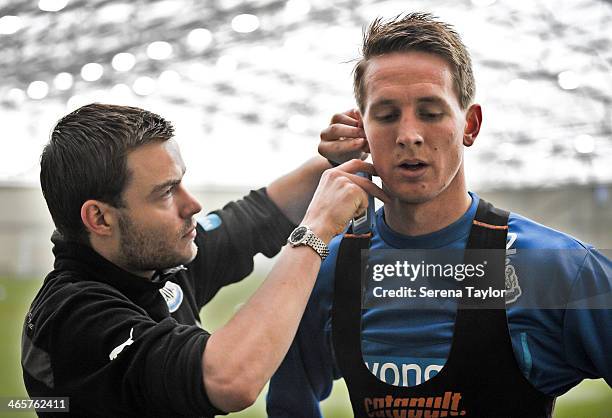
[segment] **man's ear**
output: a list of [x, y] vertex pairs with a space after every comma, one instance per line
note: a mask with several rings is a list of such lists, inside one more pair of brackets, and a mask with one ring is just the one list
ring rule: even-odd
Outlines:
[[466, 114], [466, 124], [464, 129], [463, 138], [463, 144], [467, 147], [471, 146], [475, 141], [479, 133], [482, 122], [482, 113], [481, 106], [478, 104], [471, 105]]
[[[354, 111], [355, 117], [358, 121], [358, 127], [365, 130], [363, 122], [363, 119], [361, 111], [357, 108]], [[369, 142], [366, 136], [364, 144], [362, 148], [362, 151], [369, 154], [370, 153]]]
[[102, 237], [107, 237], [113, 234], [113, 230], [116, 226], [116, 210], [111, 206], [103, 202], [96, 200], [88, 200], [81, 206], [81, 219], [86, 229], [90, 234]]

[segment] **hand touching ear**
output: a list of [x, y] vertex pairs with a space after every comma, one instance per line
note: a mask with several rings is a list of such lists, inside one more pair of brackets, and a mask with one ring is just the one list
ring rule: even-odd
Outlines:
[[321, 141], [318, 148], [319, 153], [324, 157], [338, 164], [341, 164], [352, 159], [357, 159], [364, 160], [369, 152], [369, 148], [360, 113], [357, 109], [352, 109], [341, 113], [335, 114], [332, 118], [329, 126], [322, 130], [320, 135]]

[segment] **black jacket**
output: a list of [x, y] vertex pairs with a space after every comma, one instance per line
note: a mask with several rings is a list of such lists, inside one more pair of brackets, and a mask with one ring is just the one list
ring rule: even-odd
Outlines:
[[108, 261], [88, 246], [64, 241], [56, 235], [53, 250], [55, 257], [54, 269], [46, 278], [27, 315], [22, 340], [22, 365], [25, 384], [30, 396], [68, 396], [71, 416], [210, 416], [224, 413], [212, 406], [204, 390], [201, 361], [209, 334], [199, 326], [199, 311], [222, 287], [246, 277], [253, 270], [253, 256], [260, 252], [270, 258], [280, 250], [293, 226], [270, 200], [263, 189], [251, 193], [241, 201], [231, 203], [207, 217], [217, 222], [203, 222], [208, 232], [198, 223], [196, 240], [198, 255], [189, 265], [160, 272], [150, 281], [130, 274]]

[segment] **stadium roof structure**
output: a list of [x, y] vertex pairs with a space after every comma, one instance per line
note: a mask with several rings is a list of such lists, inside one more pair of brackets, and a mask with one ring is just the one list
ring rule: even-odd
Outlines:
[[55, 120], [68, 111], [92, 101], [138, 105], [157, 112], [174, 121], [192, 182], [208, 184], [260, 184], [315, 154], [319, 131], [327, 125], [332, 114], [354, 107], [350, 74], [359, 50], [363, 27], [376, 16], [390, 17], [406, 11], [428, 11], [455, 26], [470, 49], [475, 67], [478, 102], [483, 105], [484, 125], [476, 145], [466, 152], [469, 182], [477, 188], [495, 188], [612, 183], [612, 2], [600, 0], [532, 1], [470, 0], [412, 1], [408, 10], [404, 1], [344, 0], [339, 1], [317, 0], [80, 0], [0, 1], [0, 117], [3, 134], [0, 138], [0, 181], [35, 182], [38, 172], [38, 157]]

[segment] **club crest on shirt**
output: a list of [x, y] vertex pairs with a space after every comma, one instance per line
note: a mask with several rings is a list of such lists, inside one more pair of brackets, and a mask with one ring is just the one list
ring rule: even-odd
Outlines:
[[517, 238], [517, 234], [508, 232], [508, 240], [506, 249], [505, 270], [505, 303], [510, 304], [516, 301], [521, 296], [522, 292], [519, 282], [518, 276], [514, 267], [510, 262], [510, 255], [516, 254], [516, 249], [512, 247]]
[[159, 291], [165, 300], [167, 304], [170, 313], [175, 312], [180, 306], [183, 300], [183, 291], [181, 287], [177, 284], [170, 281], [167, 281], [164, 286]]

